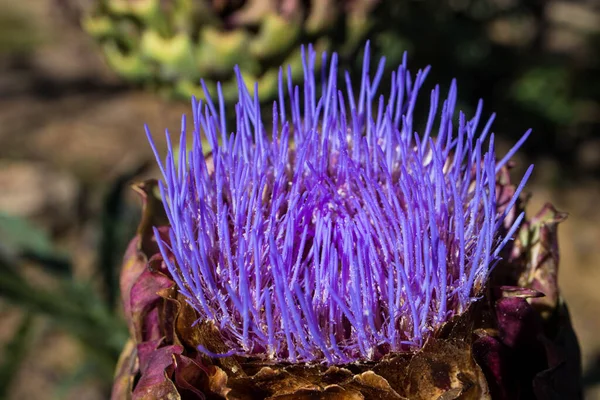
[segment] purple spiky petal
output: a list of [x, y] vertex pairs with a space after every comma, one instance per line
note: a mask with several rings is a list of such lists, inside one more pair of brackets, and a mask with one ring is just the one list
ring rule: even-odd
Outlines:
[[[188, 153], [186, 146], [186, 121], [183, 117], [179, 154], [169, 145], [166, 161], [161, 166], [164, 178], [161, 190], [170, 224], [170, 245], [159, 243], [168, 268], [180, 290], [203, 319], [215, 323], [233, 354], [262, 357], [276, 361], [341, 363], [377, 359], [387, 353], [419, 348], [433, 331], [454, 316], [464, 311], [479, 294], [502, 248], [512, 237], [522, 215], [507, 230], [502, 225], [514, 202], [499, 211], [496, 195], [496, 176], [507, 160], [495, 161], [494, 135], [489, 131], [493, 115], [482, 130], [478, 130], [482, 112], [481, 101], [472, 120], [460, 112], [454, 120], [457, 92], [455, 81], [442, 103], [438, 85], [431, 92], [428, 119], [422, 124], [412, 120], [418, 95], [429, 69], [420, 70], [413, 77], [406, 68], [406, 59], [392, 74], [389, 96], [377, 93], [384, 69], [384, 58], [371, 78], [369, 48], [367, 43], [358, 97], [354, 96], [349, 73], [339, 88], [336, 53], [323, 68], [321, 87], [316, 84], [314, 67], [317, 56], [311, 47], [303, 51], [304, 85], [293, 86], [289, 68], [286, 79], [280, 70], [278, 101], [273, 104], [272, 125], [266, 128], [256, 94], [252, 95], [238, 72], [239, 91], [235, 130], [227, 131], [222, 93], [216, 106], [207, 92], [205, 102], [193, 100], [193, 144]], [[209, 159], [202, 153], [203, 137], [213, 150]], [[513, 196], [515, 200], [524, 186], [520, 184]]]

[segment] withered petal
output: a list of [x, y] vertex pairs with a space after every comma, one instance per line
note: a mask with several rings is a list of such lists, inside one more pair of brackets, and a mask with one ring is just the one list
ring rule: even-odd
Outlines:
[[[176, 387], [169, 377], [172, 373], [174, 369], [174, 354], [180, 354], [183, 350], [181, 346], [173, 345], [161, 347], [149, 353], [145, 358], [144, 363], [140, 362], [141, 376], [133, 392], [132, 400], [153, 399], [181, 399]], [[157, 342], [151, 342], [150, 346], [155, 345]]]
[[145, 329], [147, 316], [154, 308], [158, 307], [162, 299], [158, 292], [173, 286], [174, 282], [168, 277], [158, 272], [152, 272], [146, 269], [142, 273], [133, 285], [131, 289], [130, 296], [131, 323], [134, 331], [136, 341], [140, 342], [150, 339], [148, 333]]
[[487, 385], [482, 371], [472, 357], [470, 346], [462, 341], [438, 339], [431, 338], [420, 351], [416, 353], [410, 363], [407, 378], [407, 395], [410, 399], [421, 400], [426, 400], [442, 398], [451, 399], [459, 398], [464, 399], [489, 399], [490, 397]]
[[127, 400], [131, 399], [134, 378], [139, 371], [139, 360], [136, 346], [133, 340], [129, 339], [126, 344], [119, 358], [116, 369], [113, 387], [112, 386], [111, 400]]

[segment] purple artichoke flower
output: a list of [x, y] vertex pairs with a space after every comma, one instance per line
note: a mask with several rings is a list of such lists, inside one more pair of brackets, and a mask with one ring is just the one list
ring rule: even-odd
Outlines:
[[[377, 92], [384, 73], [384, 58], [371, 76], [368, 43], [357, 93], [348, 74], [338, 77], [336, 54], [318, 59], [311, 46], [302, 51], [304, 85], [293, 86], [291, 69], [279, 71], [279, 94], [267, 126], [254, 85], [253, 96], [237, 70], [239, 93], [234, 130], [227, 127], [223, 97], [218, 85], [215, 103], [206, 89], [205, 101], [193, 100], [193, 124], [189, 151], [187, 118], [183, 117], [178, 151], [170, 143], [164, 163], [146, 130], [165, 180], [157, 185], [152, 181], [138, 186], [146, 205], [139, 233], [130, 246], [120, 282], [132, 337], [119, 365], [112, 398], [127, 394], [135, 398], [181, 398], [272, 399], [437, 398], [532, 398], [535, 381], [542, 393], [555, 393], [547, 381], [556, 380], [561, 341], [542, 340], [549, 323], [569, 324], [556, 286], [557, 252], [550, 267], [543, 249], [556, 244], [555, 225], [564, 217], [547, 212], [525, 223], [521, 193], [532, 166], [516, 188], [508, 179], [509, 160], [527, 138], [529, 130], [501, 160], [496, 160], [491, 117], [484, 122], [481, 100], [472, 119], [456, 111], [457, 85], [452, 81], [446, 100], [441, 100], [439, 85], [430, 92], [427, 120], [414, 120], [418, 96], [429, 69], [410, 75], [405, 60], [391, 75], [389, 95]], [[322, 66], [318, 81], [315, 72], [317, 62]], [[211, 151], [205, 154], [202, 145], [207, 142]], [[525, 353], [525, 363], [514, 356]]]
[[[293, 86], [289, 69], [286, 80], [280, 71], [278, 101], [274, 103], [271, 135], [263, 123], [257, 95], [251, 96], [240, 74], [235, 134], [227, 129], [221, 92], [216, 107], [208, 93], [205, 102], [193, 101], [192, 148], [186, 152], [186, 118], [182, 122], [178, 164], [172, 148], [161, 166], [165, 183], [159, 184], [170, 224], [170, 245], [159, 243], [170, 274], [201, 319], [215, 324], [233, 354], [254, 355], [277, 361], [344, 363], [360, 360], [376, 360], [388, 353], [420, 348], [432, 332], [477, 299], [503, 247], [520, 224], [522, 214], [505, 230], [503, 224], [523, 185], [515, 192], [502, 212], [496, 200], [496, 175], [508, 159], [496, 160], [493, 134], [489, 134], [491, 119], [480, 128], [481, 102], [472, 120], [460, 113], [458, 126], [453, 128], [457, 90], [453, 82], [447, 98], [441, 102], [439, 86], [431, 91], [429, 116], [425, 127], [413, 123], [414, 109], [428, 69], [411, 76], [404, 61], [393, 74], [388, 97], [377, 91], [385, 67], [383, 58], [373, 77], [369, 72], [369, 48], [367, 44], [357, 101], [349, 74], [345, 74], [345, 84], [338, 86], [337, 55], [332, 55], [327, 72], [327, 54], [323, 54], [322, 86], [316, 85], [315, 66], [317, 56], [310, 46], [303, 54], [304, 87]], [[203, 134], [211, 147], [210, 161], [202, 153]]]

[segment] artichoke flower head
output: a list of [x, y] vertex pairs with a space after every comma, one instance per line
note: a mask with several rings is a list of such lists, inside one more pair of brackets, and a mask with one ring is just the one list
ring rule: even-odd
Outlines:
[[[312, 399], [405, 398], [515, 398], [504, 372], [509, 365], [498, 361], [519, 346], [505, 335], [515, 325], [508, 316], [526, 309], [540, 326], [563, 310], [556, 291], [552, 293], [553, 304], [535, 302], [555, 281], [548, 283], [548, 272], [535, 282], [523, 282], [524, 268], [541, 268], [540, 262], [528, 260], [533, 243], [513, 238], [533, 225], [524, 220], [520, 195], [533, 167], [515, 188], [508, 179], [509, 160], [529, 135], [529, 130], [503, 158], [496, 159], [491, 118], [484, 120], [481, 101], [473, 118], [459, 112], [455, 121], [457, 90], [453, 81], [444, 100], [438, 85], [430, 93], [427, 121], [412, 121], [428, 68], [411, 75], [405, 61], [391, 75], [389, 93], [383, 96], [378, 89], [386, 64], [383, 58], [371, 74], [368, 43], [359, 85], [354, 87], [350, 75], [337, 73], [337, 54], [318, 56], [311, 46], [302, 49], [303, 85], [294, 86], [291, 68], [279, 70], [278, 93], [268, 126], [263, 117], [257, 84], [249, 88], [237, 68], [238, 95], [235, 129], [227, 128], [222, 90], [192, 102], [193, 124], [183, 118], [178, 151], [170, 145], [164, 162], [148, 134], [164, 178], [137, 186], [145, 199], [144, 219], [126, 257], [121, 283], [132, 339], [119, 364], [113, 397], [124, 395], [140, 398]], [[539, 354], [524, 379], [533, 380], [550, 365], [542, 346]], [[502, 282], [492, 282], [496, 269], [511, 270]], [[549, 307], [544, 315], [533, 307], [540, 304]], [[519, 395], [534, 393], [533, 385], [524, 392], [519, 386]], [[209, 142], [210, 152], [204, 153], [202, 142]], [[319, 77], [315, 76], [317, 63], [322, 66]]]

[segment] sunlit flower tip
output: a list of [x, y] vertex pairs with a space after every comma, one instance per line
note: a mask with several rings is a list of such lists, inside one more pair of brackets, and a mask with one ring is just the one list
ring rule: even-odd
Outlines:
[[[322, 56], [320, 85], [315, 76], [316, 54], [311, 46], [302, 49], [304, 81], [299, 87], [292, 84], [291, 69], [280, 70], [278, 100], [273, 104], [271, 121], [263, 121], [255, 84], [251, 95], [238, 70], [239, 100], [235, 108], [236, 128], [227, 128], [223, 97], [219, 86], [215, 103], [207, 92], [205, 101], [193, 100], [192, 148], [187, 151], [186, 121], [183, 117], [178, 154], [170, 145], [163, 164], [148, 133], [165, 179], [160, 188], [171, 227], [169, 243], [160, 242], [161, 252], [179, 290], [202, 318], [215, 324], [233, 354], [260, 357], [276, 361], [341, 363], [380, 359], [384, 354], [418, 349], [439, 326], [463, 311], [478, 297], [505, 244], [510, 240], [524, 215], [505, 221], [532, 170], [531, 166], [509, 202], [499, 205], [496, 176], [528, 136], [529, 132], [499, 161], [495, 158], [494, 135], [489, 131], [494, 115], [482, 124], [482, 101], [471, 119], [456, 110], [457, 89], [454, 80], [444, 101], [438, 85], [430, 92], [428, 119], [414, 122], [415, 106], [429, 67], [411, 76], [404, 61], [391, 75], [389, 93], [382, 95], [377, 91], [384, 72], [384, 58], [371, 75], [369, 49], [367, 43], [358, 91], [354, 92], [349, 72], [339, 78], [336, 54]], [[202, 141], [209, 143], [211, 156], [203, 155]], [[198, 349], [211, 356], [220, 356], [202, 348]]]

